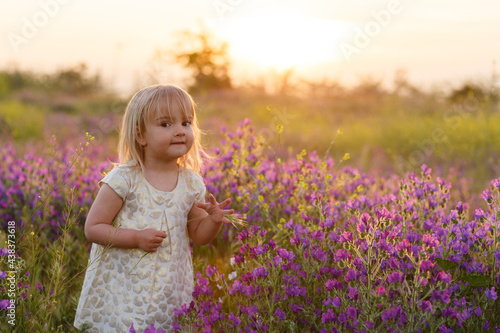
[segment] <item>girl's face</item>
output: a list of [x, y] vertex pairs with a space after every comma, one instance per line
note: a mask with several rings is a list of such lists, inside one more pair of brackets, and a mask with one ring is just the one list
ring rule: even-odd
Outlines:
[[177, 107], [169, 112], [165, 110], [155, 113], [148, 122], [145, 130], [140, 137], [138, 134], [137, 140], [144, 149], [145, 164], [152, 162], [168, 163], [174, 161], [188, 153], [192, 146], [194, 141], [194, 134], [192, 126], [192, 116], [188, 116]]

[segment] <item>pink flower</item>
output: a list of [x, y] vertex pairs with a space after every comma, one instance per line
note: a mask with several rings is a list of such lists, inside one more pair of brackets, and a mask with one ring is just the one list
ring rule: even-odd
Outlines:
[[386, 291], [385, 287], [383, 286], [379, 286], [381, 287], [378, 287], [375, 293], [380, 296], [381, 296], [385, 295]]

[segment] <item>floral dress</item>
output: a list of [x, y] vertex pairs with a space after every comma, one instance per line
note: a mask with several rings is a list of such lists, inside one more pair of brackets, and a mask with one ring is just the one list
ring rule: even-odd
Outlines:
[[162, 328], [167, 332], [171, 332], [174, 318], [174, 309], [192, 301], [193, 281], [193, 272], [189, 242], [186, 228], [188, 214], [195, 201], [203, 201], [205, 189], [201, 176], [189, 170], [179, 168], [177, 184], [174, 190], [167, 192], [158, 190], [147, 181], [137, 163], [132, 162], [114, 168], [99, 184], [106, 183], [123, 199], [124, 203], [113, 223], [116, 227], [140, 230], [150, 228], [165, 231], [168, 235], [155, 253], [147, 253], [139, 249], [125, 249], [106, 247], [93, 243], [89, 261], [75, 317], [74, 326], [81, 329], [83, 323], [88, 323], [91, 332], [128, 332], [132, 324], [138, 333], [152, 324], [157, 328]]

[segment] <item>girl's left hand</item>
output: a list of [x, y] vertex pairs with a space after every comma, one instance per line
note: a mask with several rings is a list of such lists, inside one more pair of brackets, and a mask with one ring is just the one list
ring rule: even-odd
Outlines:
[[209, 203], [195, 202], [196, 207], [200, 208], [206, 211], [211, 219], [215, 223], [223, 223], [228, 224], [232, 223], [223, 215], [228, 214], [233, 214], [235, 210], [231, 209], [226, 210], [222, 209], [232, 202], [229, 198], [219, 203], [212, 194], [209, 194]]

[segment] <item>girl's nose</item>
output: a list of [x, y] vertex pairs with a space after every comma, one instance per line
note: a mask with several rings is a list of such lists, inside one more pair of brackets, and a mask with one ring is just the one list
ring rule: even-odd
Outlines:
[[175, 135], [178, 136], [184, 136], [185, 134], [184, 128], [181, 124], [181, 126], [176, 126], [176, 128]]

